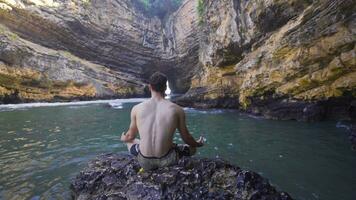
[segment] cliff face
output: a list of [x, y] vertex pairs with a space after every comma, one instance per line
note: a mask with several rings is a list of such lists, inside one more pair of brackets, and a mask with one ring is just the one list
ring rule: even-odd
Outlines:
[[310, 1], [260, 1], [208, 0], [203, 2], [204, 11], [201, 15], [203, 36], [200, 45], [199, 61], [202, 67], [201, 71], [193, 77], [191, 88], [184, 97], [178, 100], [181, 104], [203, 107], [227, 107], [240, 108], [256, 114], [261, 114], [267, 117], [279, 119], [302, 119], [306, 120], [321, 119], [332, 117], [338, 118], [349, 115], [349, 108], [356, 95], [356, 75], [355, 36], [356, 28], [355, 1], [339, 1], [335, 0], [314, 2]]
[[[0, 94], [3, 98], [3, 102], [44, 100], [82, 98], [96, 98], [142, 96], [147, 95], [144, 82], [155, 70], [164, 71], [170, 78], [173, 91], [184, 92], [190, 87], [189, 81], [193, 74], [185, 69], [197, 64], [197, 45], [194, 28], [194, 16], [182, 16], [181, 12], [190, 12], [191, 8], [195, 10], [194, 1], [186, 3], [164, 25], [158, 17], [145, 15], [139, 8], [136, 1], [96, 0], [78, 1], [66, 0], [56, 1], [44, 0], [40, 1], [36, 0], [0, 0], [0, 22], [1, 26], [0, 59], [2, 68], [10, 70], [32, 70], [39, 77], [27, 78], [13, 74], [17, 78], [16, 84], [6, 81], [10, 74], [4, 72], [0, 74], [2, 80]], [[67, 85], [68, 81], [84, 87], [76, 88], [79, 93], [63, 95], [52, 90], [60, 91], [63, 87], [56, 87], [56, 82], [61, 82], [61, 85]], [[29, 79], [33, 82], [39, 82], [44, 88], [39, 87], [35, 84], [27, 84], [21, 79]], [[183, 74], [178, 80], [175, 76]], [[183, 28], [176, 32], [176, 28]], [[90, 88], [90, 93], [86, 90]], [[188, 67], [179, 67], [184, 65]]]
[[[80, 97], [119, 97], [147, 95], [144, 83], [152, 72], [159, 70], [167, 73], [172, 91], [186, 94], [176, 101], [183, 105], [199, 107], [219, 107], [238, 108], [268, 117], [280, 119], [321, 119], [332, 116], [336, 118], [347, 116], [356, 95], [355, 20], [355, 3], [351, 0], [305, 1], [289, 0], [282, 1], [272, 0], [255, 0], [249, 1], [227, 0], [184, 0], [178, 10], [162, 18], [142, 12], [136, 1], [120, 0], [84, 0], [80, 1], [68, 0], [0, 0], [0, 60], [2, 64], [0, 91], [0, 96], [6, 96], [11, 102], [14, 96], [27, 96], [29, 100]], [[36, 84], [29, 84], [28, 78], [21, 76], [16, 79], [16, 84], [8, 85], [9, 71], [13, 69], [25, 74], [24, 70], [31, 70], [39, 76], [33, 80]], [[63, 85], [77, 92], [60, 94]], [[50, 93], [46, 97], [30, 98], [34, 93], [41, 94], [45, 92]], [[37, 84], [45, 85], [50, 82], [49, 87], [40, 88]]]
[[[134, 63], [145, 63], [153, 56], [142, 56], [141, 52], [150, 52], [148, 47], [141, 45], [140, 37], [145, 33], [140, 30], [147, 30], [148, 34], [156, 34], [152, 31], [157, 23], [154, 19], [150, 21], [135, 13], [126, 2], [108, 1], [69, 1], [14, 1], [6, 0], [1, 3], [0, 17], [1, 27], [0, 59], [3, 63], [2, 68], [15, 69], [20, 71], [30, 69], [39, 75], [36, 77], [29, 77], [32, 81], [44, 86], [39, 88], [36, 84], [27, 84], [20, 80], [17, 84], [7, 83], [11, 85], [2, 84], [2, 94], [12, 94], [11, 99], [16, 98], [22, 101], [44, 100], [81, 98], [141, 96], [145, 94], [142, 76], [142, 70]], [[77, 85], [89, 87], [91, 91], [81, 87], [77, 88], [79, 91], [72, 94], [63, 95], [52, 90], [61, 91], [68, 81]], [[7, 73], [2, 73], [0, 77], [7, 77]], [[56, 82], [62, 82], [58, 88]], [[24, 79], [20, 75], [18, 79]]]

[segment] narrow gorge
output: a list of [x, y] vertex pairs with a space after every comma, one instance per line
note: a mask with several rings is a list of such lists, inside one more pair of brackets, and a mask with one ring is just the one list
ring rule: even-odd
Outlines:
[[232, 0], [182, 0], [179, 7], [174, 7], [170, 4], [164, 4], [161, 12], [153, 12], [138, 0], [0, 0], [0, 102], [8, 103], [139, 97], [149, 96], [145, 84], [149, 76], [156, 71], [161, 71], [167, 74], [172, 92], [183, 95], [174, 100], [181, 105], [204, 108], [235, 108], [272, 119], [293, 119], [309, 121], [327, 119], [349, 119], [355, 117], [356, 75], [355, 36], [356, 30], [355, 1], [349, 0], [308, 1], [288, 0], [254, 0], [250, 1]]

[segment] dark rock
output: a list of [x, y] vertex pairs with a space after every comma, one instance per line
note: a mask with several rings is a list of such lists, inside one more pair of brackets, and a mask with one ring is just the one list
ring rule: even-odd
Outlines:
[[352, 149], [356, 151], [356, 123], [354, 124], [352, 124], [351, 127], [351, 133], [349, 137], [350, 143], [351, 141]]
[[[222, 88], [213, 90], [209, 90], [206, 88], [203, 87], [199, 88], [195, 88], [190, 90], [185, 94], [176, 98], [172, 99], [172, 101], [182, 106], [186, 107], [203, 108], [201, 109], [214, 108], [219, 108], [238, 109], [240, 105], [239, 102], [238, 98], [234, 94], [230, 92], [228, 88]], [[219, 94], [219, 97], [215, 98], [211, 98], [210, 99], [209, 94]]]
[[270, 96], [263, 99], [257, 98], [251, 99], [251, 105], [246, 111], [252, 114], [261, 115], [268, 119], [289, 120], [309, 121], [332, 120], [342, 119], [345, 120], [349, 120], [351, 112], [349, 108], [353, 99], [352, 97], [332, 98], [327, 100], [315, 101], [306, 101], [290, 99], [283, 97], [278, 97]]
[[181, 159], [177, 165], [169, 167], [148, 171], [140, 172], [140, 166], [135, 158], [126, 154], [104, 154], [89, 162], [89, 167], [82, 171], [72, 182], [70, 188], [74, 199], [250, 199], [248, 200], [261, 199], [288, 200], [292, 199], [286, 192], [278, 192], [274, 187], [269, 184], [268, 180], [251, 171], [243, 170], [220, 159], [186, 158]]

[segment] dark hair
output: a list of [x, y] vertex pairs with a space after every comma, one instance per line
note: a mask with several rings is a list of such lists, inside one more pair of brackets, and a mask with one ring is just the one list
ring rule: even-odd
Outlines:
[[154, 91], [162, 93], [164, 93], [166, 89], [167, 79], [166, 75], [160, 72], [154, 72], [156, 73], [152, 74], [149, 80], [149, 83]]

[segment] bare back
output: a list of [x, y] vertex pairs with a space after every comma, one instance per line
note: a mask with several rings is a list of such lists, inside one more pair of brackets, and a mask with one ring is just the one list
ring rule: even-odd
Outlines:
[[136, 121], [138, 130], [140, 137], [140, 149], [141, 153], [145, 156], [156, 157], [160, 157], [164, 155], [172, 148], [173, 144], [173, 136], [176, 129], [177, 129], [178, 123], [177, 109], [180, 107], [170, 101], [163, 99], [159, 100], [150, 99], [136, 106], [135, 107]]

